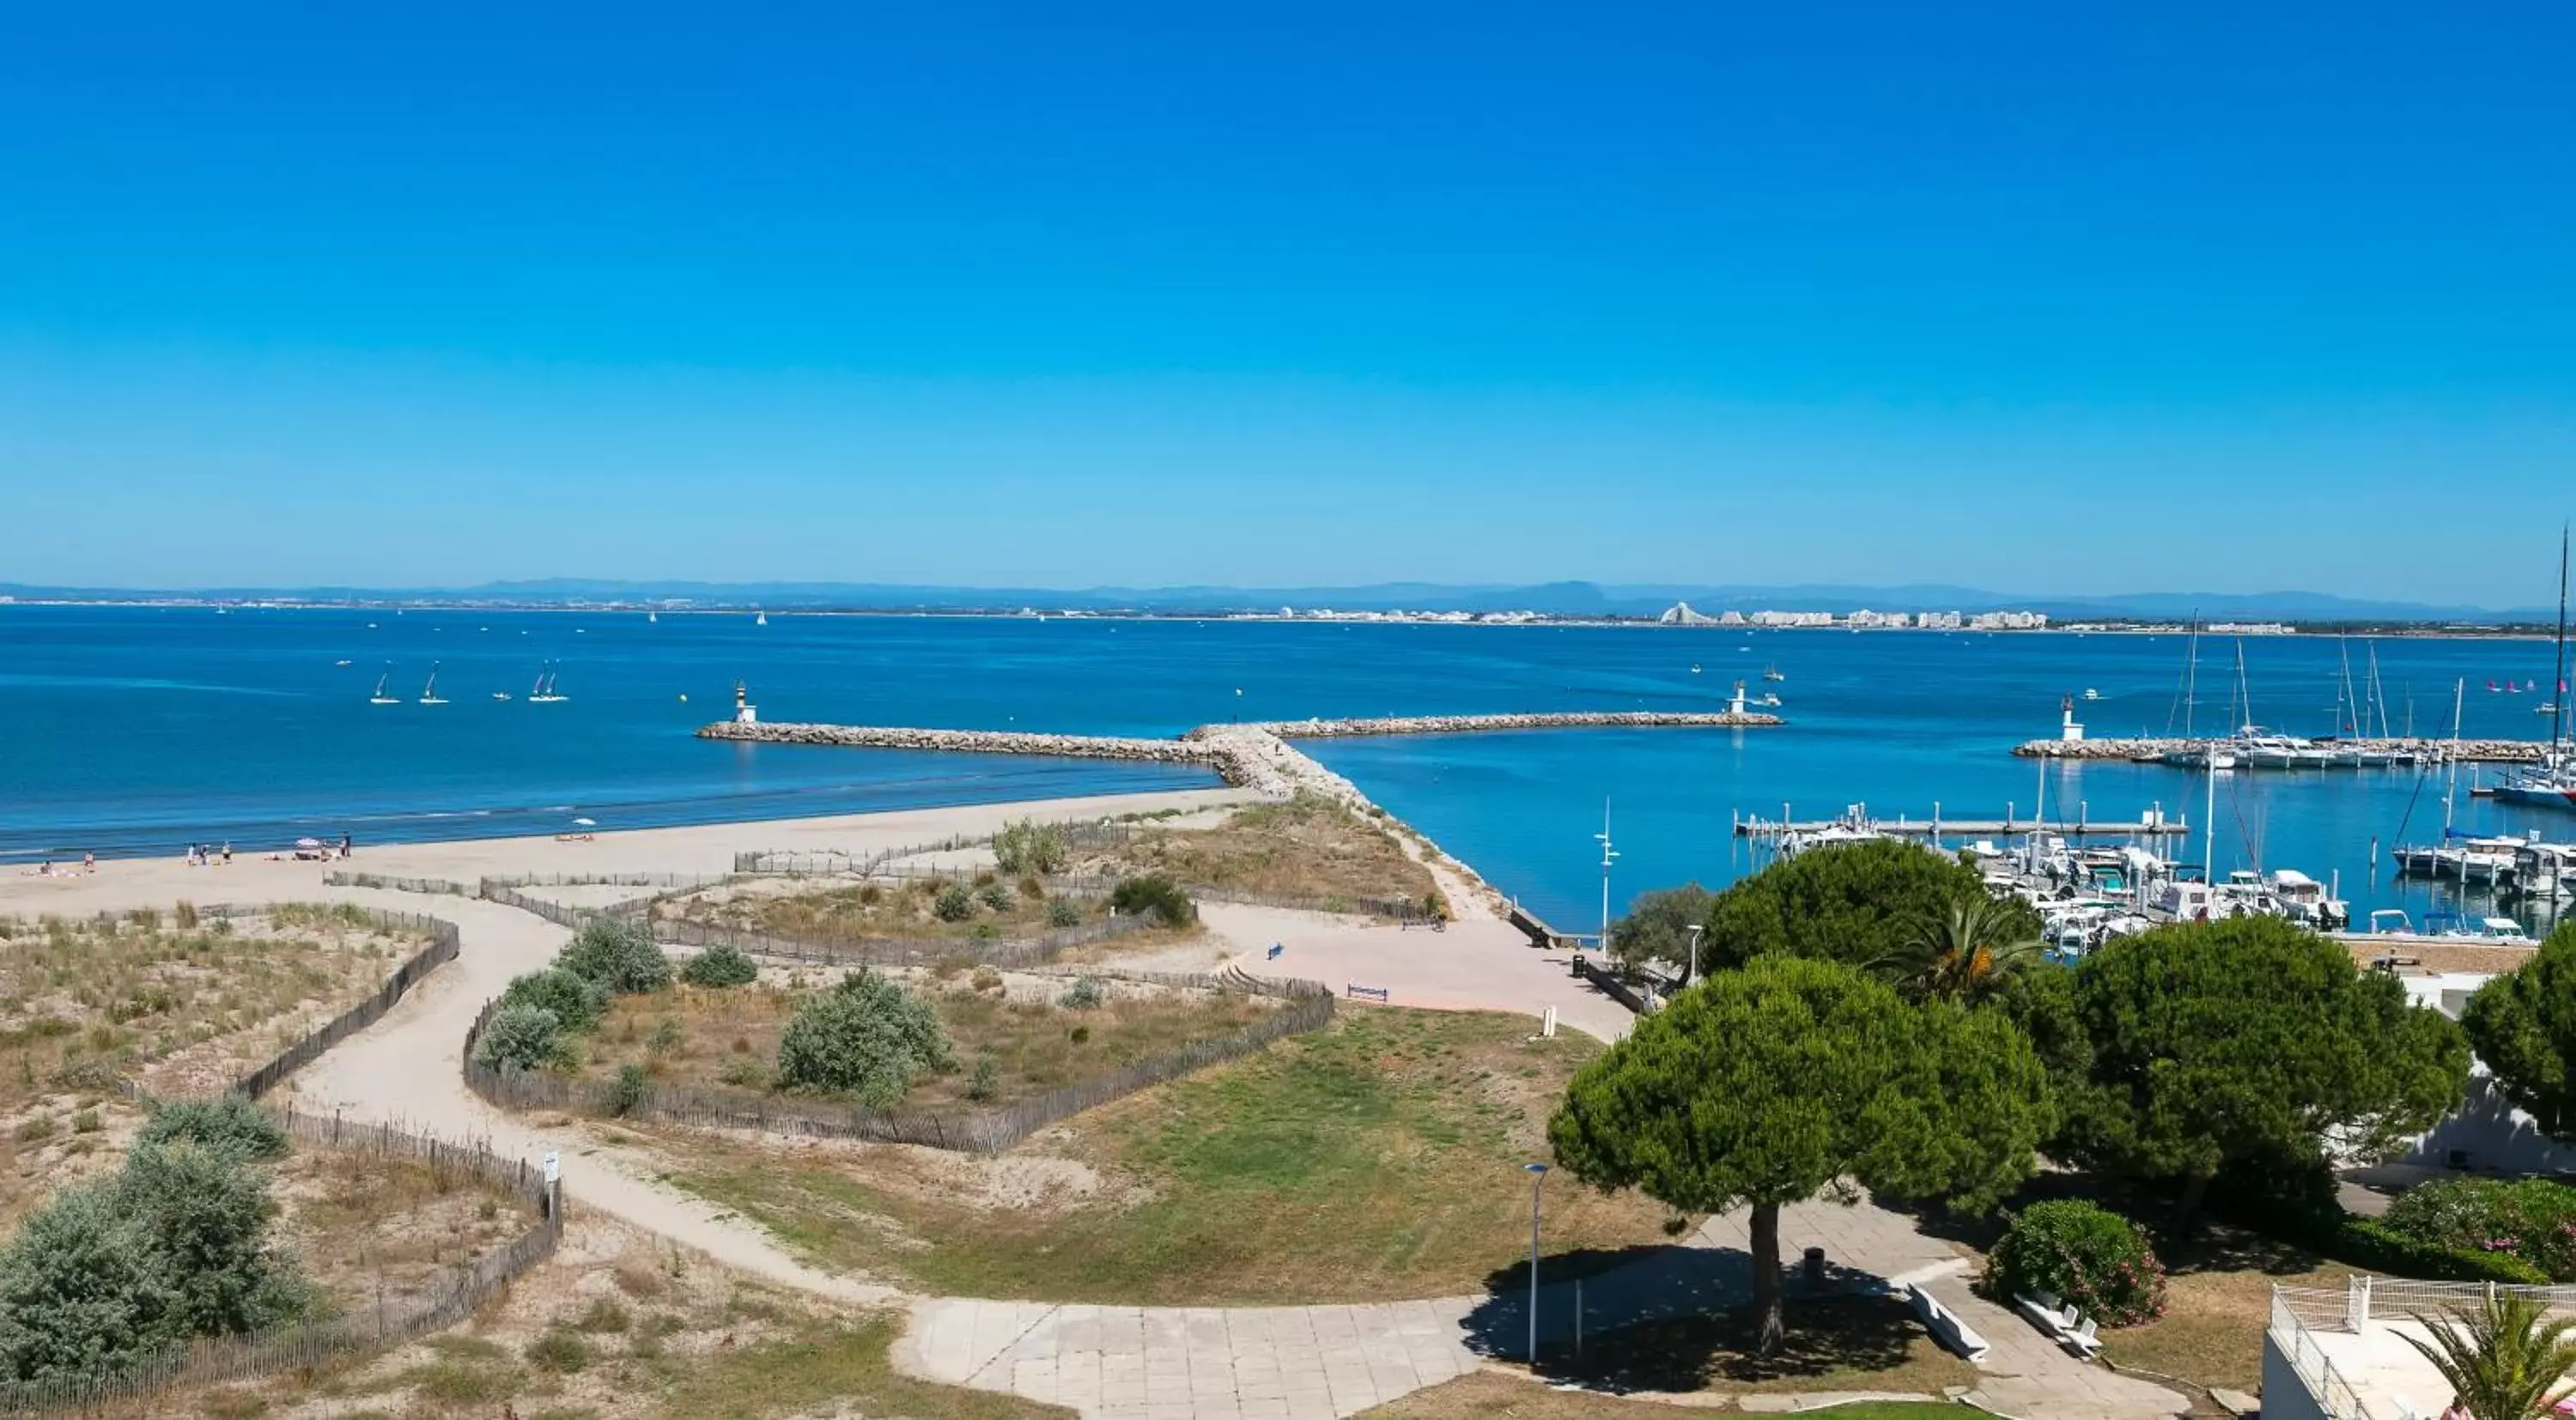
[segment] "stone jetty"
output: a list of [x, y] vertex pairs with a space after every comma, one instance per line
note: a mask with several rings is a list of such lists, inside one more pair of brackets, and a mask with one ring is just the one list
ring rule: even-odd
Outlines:
[[[2456, 757], [2461, 762], [2538, 763], [2547, 746], [2539, 742], [2493, 739], [2462, 739], [2456, 746], [2445, 737], [2345, 739], [2319, 743], [2376, 754], [2409, 754], [2438, 761]], [[2075, 742], [2053, 739], [2028, 741], [2014, 749], [2017, 756], [2075, 760], [2147, 760], [2182, 751], [2197, 752], [2230, 743], [2224, 740], [2152, 737], [2089, 739]]]
[[1574, 712], [1272, 721], [1250, 726], [1285, 739], [1448, 734], [1579, 727], [1602, 728], [1738, 728], [1778, 726], [1785, 723], [1780, 717], [1756, 712]]

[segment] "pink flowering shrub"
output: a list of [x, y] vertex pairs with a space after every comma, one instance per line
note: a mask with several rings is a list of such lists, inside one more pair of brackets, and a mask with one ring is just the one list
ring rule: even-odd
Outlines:
[[2007, 1306], [2018, 1296], [2046, 1292], [2104, 1326], [2131, 1326], [2161, 1316], [2166, 1305], [2166, 1274], [2143, 1233], [2125, 1217], [2077, 1199], [2037, 1203], [2019, 1213], [1990, 1253], [1980, 1289]]

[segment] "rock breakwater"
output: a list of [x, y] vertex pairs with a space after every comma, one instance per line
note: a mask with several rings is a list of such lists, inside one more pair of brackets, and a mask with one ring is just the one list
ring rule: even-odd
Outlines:
[[[1571, 712], [1269, 721], [1249, 726], [1286, 739], [1445, 734], [1581, 727], [1612, 728], [1741, 728], [1783, 725], [1782, 717], [1756, 712], [1635, 712]], [[1219, 727], [1203, 727], [1190, 735], [1204, 735]]]
[[[2456, 747], [2447, 738], [2371, 738], [2327, 742], [2332, 748], [2357, 749], [2368, 754], [2406, 754], [2439, 761], [2456, 757], [2460, 762], [2539, 763], [2546, 746], [2537, 742], [2496, 739], [2461, 740]], [[2091, 739], [2082, 741], [2032, 740], [2015, 748], [2016, 756], [2078, 760], [2151, 760], [2172, 753], [2204, 751], [2213, 745], [2225, 746], [2228, 741], [2171, 737]]]

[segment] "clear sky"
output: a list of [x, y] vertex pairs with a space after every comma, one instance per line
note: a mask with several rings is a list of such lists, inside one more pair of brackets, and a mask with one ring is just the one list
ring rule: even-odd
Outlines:
[[496, 577], [827, 579], [978, 584], [1940, 580], [2029, 592], [2284, 588], [2531, 606], [2553, 595], [2552, 541], [2576, 483], [2576, 8], [2530, 4], [1242, 5], [94, 4], [0, 8], [0, 569], [0, 580], [110, 584], [464, 584]]

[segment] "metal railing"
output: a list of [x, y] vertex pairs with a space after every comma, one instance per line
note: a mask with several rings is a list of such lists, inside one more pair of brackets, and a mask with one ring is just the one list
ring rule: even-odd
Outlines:
[[2373, 1406], [2334, 1364], [2319, 1339], [2320, 1333], [2361, 1334], [2369, 1327], [2460, 1314], [2499, 1296], [2534, 1298], [2548, 1311], [2576, 1311], [2576, 1287], [2437, 1281], [2356, 1274], [2343, 1289], [2273, 1287], [2269, 1333], [2321, 1409], [2333, 1420], [2412, 1420], [2398, 1405]]
[[[2359, 1394], [2335, 1366], [2311, 1330], [2284, 1294], [2298, 1290], [2274, 1287], [2269, 1333], [2324, 1414], [2332, 1420], [2377, 1420]], [[2318, 1293], [2335, 1301], [2339, 1307], [2343, 1301], [2342, 1294]]]

